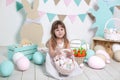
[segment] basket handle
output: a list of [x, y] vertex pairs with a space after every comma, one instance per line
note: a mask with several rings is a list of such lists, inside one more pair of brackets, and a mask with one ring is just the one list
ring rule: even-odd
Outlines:
[[[88, 48], [87, 44], [85, 40], [76, 39], [72, 39], [70, 42], [70, 44], [77, 44], [81, 46], [84, 45], [81, 43], [85, 42], [84, 43], [86, 47], [86, 51]], [[76, 41], [80, 41], [80, 43], [73, 43], [71, 42], [76, 40]]]
[[112, 20], [116, 20], [120, 21], [120, 19], [118, 18], [110, 18], [105, 24], [104, 31], [110, 21]]

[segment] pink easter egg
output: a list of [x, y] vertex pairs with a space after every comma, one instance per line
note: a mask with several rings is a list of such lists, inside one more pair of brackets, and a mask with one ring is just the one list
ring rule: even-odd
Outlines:
[[88, 61], [88, 65], [92, 68], [97, 69], [101, 69], [105, 67], [105, 63], [104, 60], [97, 56], [93, 56], [89, 58]]
[[25, 57], [23, 57], [19, 59], [16, 63], [18, 69], [23, 71], [28, 69], [30, 65], [30, 61]]
[[18, 52], [14, 54], [12, 59], [15, 64], [17, 60], [24, 56], [21, 52]]

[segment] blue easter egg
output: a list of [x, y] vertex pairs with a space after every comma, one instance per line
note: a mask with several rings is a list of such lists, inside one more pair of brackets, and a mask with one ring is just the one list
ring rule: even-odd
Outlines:
[[95, 53], [92, 49], [88, 49], [86, 52], [87, 54], [84, 60], [84, 62], [87, 62], [89, 58], [95, 54]]
[[36, 51], [34, 55], [33, 53], [33, 62], [36, 64], [43, 64], [45, 61], [45, 55], [44, 57], [43, 53], [37, 52]]
[[7, 60], [5, 61], [3, 61], [0, 65], [0, 74], [5, 77], [10, 76], [12, 73], [14, 69], [14, 65], [11, 61]]

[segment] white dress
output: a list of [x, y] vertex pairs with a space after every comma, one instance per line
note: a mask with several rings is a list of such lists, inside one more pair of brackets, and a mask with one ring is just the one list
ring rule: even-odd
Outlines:
[[[82, 73], [82, 70], [77, 63], [76, 61], [75, 64], [75, 69], [70, 75], [66, 76], [60, 76], [53, 64], [53, 62], [48, 52], [46, 55], [46, 58], [45, 66], [47, 74], [47, 75], [59, 80], [62, 80], [66, 78], [76, 76]], [[63, 47], [63, 44], [65, 43], [58, 45], [59, 47]]]

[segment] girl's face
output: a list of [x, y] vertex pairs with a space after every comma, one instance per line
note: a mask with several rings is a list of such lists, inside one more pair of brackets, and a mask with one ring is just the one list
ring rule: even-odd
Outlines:
[[61, 28], [61, 24], [60, 26], [59, 24], [57, 29], [55, 29], [55, 34], [57, 38], [63, 38], [63, 37], [65, 34], [65, 30], [62, 26]]

